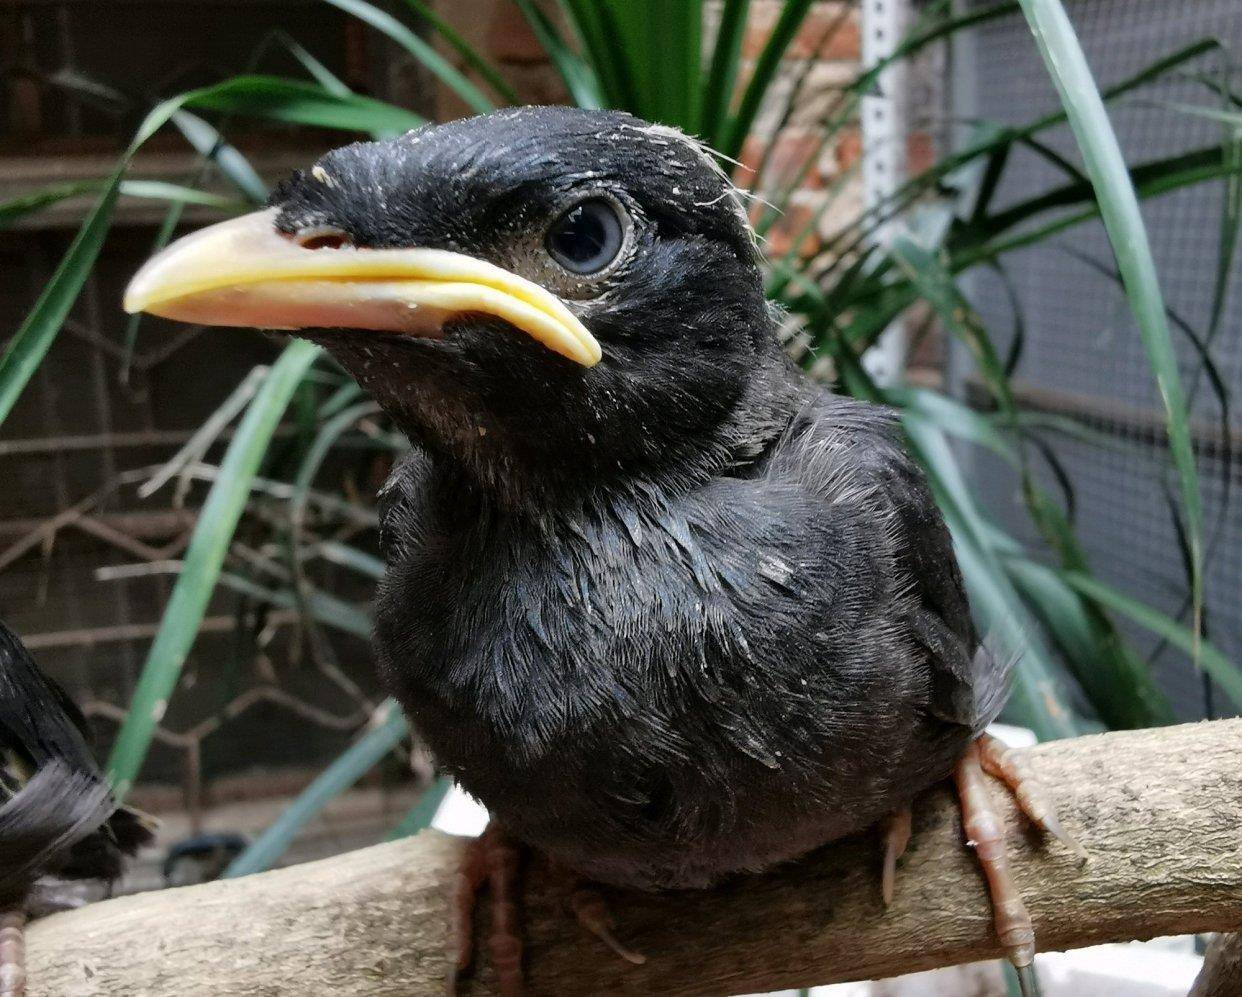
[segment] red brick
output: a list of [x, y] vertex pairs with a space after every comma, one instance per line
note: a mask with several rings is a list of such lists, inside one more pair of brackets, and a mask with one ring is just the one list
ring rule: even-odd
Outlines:
[[797, 179], [809, 158], [814, 160], [798, 185], [803, 189], [821, 189], [824, 181], [818, 162], [820, 137], [815, 131], [803, 129], [785, 129], [773, 139], [766, 140], [752, 134], [744, 144], [740, 158], [743, 168], [738, 171], [738, 181], [747, 187], [753, 185], [756, 171], [763, 160], [767, 147], [774, 142], [762, 180], [765, 190], [782, 189]]
[[487, 48], [493, 58], [500, 63], [519, 64], [531, 64], [549, 61], [547, 55], [519, 9], [511, 0], [500, 0], [494, 6], [487, 33]]
[[907, 175], [914, 176], [930, 168], [936, 162], [936, 154], [935, 145], [932, 137], [927, 131], [911, 131], [907, 136]]
[[[794, 203], [787, 206], [783, 214], [779, 216], [766, 233], [766, 251], [770, 258], [779, 258], [789, 253], [795, 239], [811, 222], [816, 210], [815, 205], [804, 203]], [[812, 229], [803, 239], [798, 249], [798, 254], [804, 258], [813, 255], [822, 243], [819, 235]], [[763, 204], [757, 204], [752, 207], [752, 220], [757, 219], [764, 210]]]
[[[814, 5], [806, 16], [786, 51], [786, 57], [797, 59], [812, 57], [824, 60], [843, 60], [858, 61], [861, 53], [861, 42], [857, 13], [842, 2], [822, 2]], [[741, 48], [747, 58], [756, 58], [767, 43], [781, 10], [781, 4], [768, 2], [753, 5]]]
[[840, 60], [858, 61], [861, 56], [861, 40], [858, 19], [856, 11], [845, 9], [845, 4], [833, 3], [817, 5], [811, 10], [789, 47], [788, 54], [795, 58], [815, 57], [822, 60]]
[[852, 168], [860, 160], [862, 153], [861, 133], [857, 127], [851, 126], [840, 131], [837, 137], [834, 153], [838, 171], [844, 172]]

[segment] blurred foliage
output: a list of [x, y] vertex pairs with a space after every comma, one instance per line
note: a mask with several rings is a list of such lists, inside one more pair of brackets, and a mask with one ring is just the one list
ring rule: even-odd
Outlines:
[[[787, 309], [789, 351], [810, 370], [833, 377], [843, 391], [896, 406], [946, 516], [982, 626], [1019, 660], [1008, 717], [1051, 739], [1102, 726], [1133, 727], [1171, 722], [1172, 709], [1114, 619], [1118, 613], [1186, 651], [1242, 706], [1242, 673], [1201, 637], [1203, 525], [1185, 398], [1173, 348], [1173, 332], [1193, 340], [1208, 384], [1227, 420], [1229, 398], [1210, 355], [1236, 240], [1238, 197], [1222, 219], [1213, 328], [1201, 334], [1176, 321], [1170, 326], [1138, 207], [1140, 199], [1223, 178], [1232, 187], [1242, 174], [1234, 127], [1218, 145], [1136, 164], [1123, 163], [1105, 106], [1171, 75], [1200, 80], [1210, 106], [1192, 108], [1237, 125], [1237, 103], [1215, 78], [1191, 72], [1219, 43], [1208, 40], [1181, 49], [1099, 94], [1059, 0], [995, 4], [959, 17], [941, 0], [926, 5], [896, 53], [843, 86], [815, 123], [821, 138], [792, 177], [773, 183], [770, 146], [754, 171], [739, 171], [759, 236], [770, 233], [817, 160], [858, 123], [859, 107], [887, 67], [990, 19], [1026, 14], [1062, 99], [1062, 110], [1017, 127], [978, 123], [968, 141], [843, 223], [806, 256], [798, 250], [855, 178], [850, 169], [829, 182], [825, 206], [768, 266], [769, 293]], [[1108, 441], [1072, 419], [1023, 411], [1010, 384], [1022, 343], [1022, 325], [1006, 358], [958, 285], [961, 276], [980, 266], [1005, 274], [1006, 255], [1101, 217], [1116, 248], [1117, 276], [1129, 300], [1162, 398], [1178, 498], [1171, 501], [1182, 539], [1188, 626], [1115, 590], [1095, 574], [1072, 522], [1072, 487], [1055, 456], [1056, 435], [1108, 446]], [[373, 555], [332, 535], [342, 523], [373, 522], [374, 510], [359, 496], [313, 487], [326, 457], [346, 445], [397, 455], [405, 443], [376, 424], [377, 408], [324, 355], [296, 341], [263, 373], [219, 467], [109, 766], [121, 792], [135, 780], [213, 591], [221, 584], [266, 604], [297, 608], [309, 641], [322, 643], [321, 627], [366, 635], [367, 611], [316, 589], [307, 566], [322, 558], [371, 578], [381, 570]], [[738, 157], [762, 107], [783, 128], [800, 105], [810, 63], [789, 58], [788, 47], [807, 21], [811, 0], [788, 0], [747, 74], [741, 57], [749, 0], [723, 0], [710, 44], [704, 45], [705, 0], [559, 0], [554, 17], [532, 0], [515, 0], [576, 104], [624, 109], [697, 135], [729, 165]], [[406, 110], [354, 93], [292, 39], [278, 38], [306, 70], [307, 80], [245, 75], [179, 96], [154, 107], [112, 177], [91, 185], [58, 186], [0, 206], [0, 227], [64, 198], [99, 190], [99, 200], [56, 273], [0, 361], [0, 418], [6, 415], [53, 341], [100, 251], [119, 192], [166, 198], [171, 206], [155, 248], [170, 239], [184, 203], [208, 198], [191, 184], [136, 187], [123, 179], [128, 159], [154, 131], [171, 124], [203, 155], [204, 169], [230, 180], [244, 204], [263, 195], [256, 173], [220, 134], [230, 118], [244, 116], [380, 136], [397, 134], [422, 120]], [[363, 0], [326, 0], [387, 37], [476, 112], [513, 102], [515, 94], [501, 73], [421, 0], [402, 0], [410, 16], [403, 20]], [[934, 313], [944, 331], [967, 347], [990, 402], [976, 409], [929, 387], [876, 384], [860, 359], [881, 333], [916, 305]], [[387, 701], [362, 737], [233, 868], [232, 874], [267, 867], [322, 804], [350, 785], [406, 734], [404, 722]], [[963, 447], [982, 447], [1014, 468], [1040, 546], [1033, 550], [1001, 530], [977, 504], [958, 462]], [[997, 208], [994, 198], [1011, 155], [1020, 148], [1043, 157], [1064, 179], [1037, 198]], [[226, 402], [188, 452], [175, 457], [159, 479], [187, 475], [241, 409], [241, 395]], [[230, 541], [242, 516], [257, 516], [275, 557], [230, 559]], [[1045, 135], [1067, 121], [1078, 141], [1085, 169], [1052, 151]], [[292, 401], [300, 432], [274, 456], [273, 431]], [[1041, 461], [1062, 480], [1058, 496], [1041, 485]], [[404, 834], [430, 818], [425, 804], [400, 825]], [[461, 71], [427, 40], [437, 38], [464, 62]], [[821, 41], [847, 26], [848, 4]], [[284, 473], [284, 483], [258, 475]]]

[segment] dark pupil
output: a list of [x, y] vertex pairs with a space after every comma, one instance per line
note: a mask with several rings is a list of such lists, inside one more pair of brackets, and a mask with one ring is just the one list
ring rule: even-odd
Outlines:
[[554, 224], [548, 235], [547, 243], [549, 252], [558, 263], [576, 273], [590, 273], [601, 269], [611, 262], [620, 248], [621, 238], [621, 224], [610, 204], [600, 201], [587, 201], [572, 208]]

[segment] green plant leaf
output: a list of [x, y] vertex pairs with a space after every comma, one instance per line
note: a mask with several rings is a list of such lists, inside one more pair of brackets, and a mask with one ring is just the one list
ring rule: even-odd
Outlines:
[[184, 106], [275, 121], [384, 136], [400, 134], [425, 123], [425, 119], [414, 113], [387, 103], [359, 95], [340, 96], [314, 83], [271, 76], [237, 76], [219, 84], [192, 91], [177, 98]]
[[755, 119], [787, 49], [810, 10], [812, 0], [786, 0], [756, 63], [739, 103], [737, 111], [729, 120], [719, 152], [728, 159], [736, 159], [740, 154], [743, 142], [752, 129]]
[[[607, 106], [630, 111], [643, 116], [646, 112], [645, 93], [640, 90], [643, 80], [632, 80], [631, 55], [641, 58], [643, 53], [632, 49], [623, 43], [622, 25], [618, 24], [614, 15], [618, 8], [613, 0], [560, 0], [561, 8], [574, 31], [594, 73], [599, 82]], [[650, 4], [640, 0], [631, 9], [650, 9]]]
[[377, 711], [375, 720], [370, 729], [319, 775], [275, 821], [230, 864], [223, 874], [223, 878], [235, 878], [267, 870], [285, 853], [300, 831], [333, 800], [354, 785], [409, 735], [409, 725], [395, 702], [387, 699]]
[[481, 114], [494, 109], [494, 104], [470, 81], [436, 51], [434, 47], [421, 38], [390, 14], [363, 0], [323, 0], [329, 4], [348, 13], [381, 32], [403, 48], [438, 79], [452, 90], [475, 112]]
[[353, 94], [352, 90], [320, 61], [295, 39], [282, 30], [277, 30], [276, 35], [277, 39], [298, 61], [324, 90], [337, 97], [346, 98]]
[[516, 105], [521, 103], [517, 95], [492, 64], [485, 58], [427, 4], [420, 0], [402, 0], [409, 9], [422, 19], [456, 51], [466, 64], [479, 74], [502, 100], [511, 105]]
[[107, 182], [98, 201], [86, 219], [51, 278], [0, 358], [0, 424], [5, 420], [54, 341], [87, 279], [106, 237], [119, 192], [120, 181], [129, 160], [125, 158]]
[[[237, 200], [174, 183], [151, 180], [129, 180], [120, 182], [120, 196], [168, 201], [177, 204], [195, 204], [229, 212], [245, 211], [246, 204]], [[27, 215], [68, 199], [102, 192], [108, 184], [109, 180], [91, 180], [78, 182], [51, 185], [5, 202], [0, 202], [0, 230], [8, 228]]]
[[55, 339], [93, 268], [106, 236], [124, 175], [135, 152], [177, 112], [194, 95], [188, 94], [162, 102], [149, 112], [109, 178], [102, 184], [100, 198], [87, 217], [48, 283], [0, 358], [0, 424], [4, 421]]
[[969, 488], [940, 430], [907, 412], [902, 420], [912, 447], [928, 473], [928, 479], [946, 519], [971, 600], [997, 653], [1008, 653], [1017, 659], [1013, 674], [1013, 686], [1006, 712], [1010, 719], [1034, 730], [1041, 740], [1076, 736], [1089, 729], [1072, 709], [1062, 673], [1042, 643], [1027, 610], [999, 560], [992, 541], [996, 531], [977, 508]]
[[267, 198], [267, 185], [242, 153], [225, 141], [218, 130], [203, 119], [184, 110], [179, 110], [172, 114], [171, 121], [195, 150], [205, 159], [214, 163], [225, 177], [254, 204], [262, 204]]
[[286, 609], [299, 609], [308, 620], [313, 620], [368, 642], [373, 632], [373, 622], [368, 613], [332, 595], [306, 586], [298, 599], [290, 589], [274, 589], [260, 585], [248, 578], [232, 572], [220, 572], [217, 582], [224, 587], [266, 604]]
[[251, 485], [286, 406], [320, 351], [313, 344], [298, 340], [289, 344], [270, 370], [227, 449], [218, 476], [201, 509], [186, 555], [184, 569], [177, 579], [108, 763], [108, 774], [119, 799], [123, 797], [137, 777], [155, 728], [166, 708], [205, 613], [237, 523], [250, 493]]
[[[1091, 697], [1094, 708], [1112, 727], [1136, 727], [1172, 721], [1172, 711], [1139, 655], [1126, 645], [1103, 609], [1088, 599], [1080, 611], [1093, 641], [1091, 654], [1067, 658], [1075, 675]], [[999, 408], [999, 417], [1008, 428], [1018, 430], [1018, 404], [991, 340], [938, 257], [907, 235], [895, 238], [892, 253], [923, 298], [935, 308], [945, 328], [966, 344], [976, 359], [980, 371]], [[1025, 505], [1042, 538], [1067, 568], [1084, 572], [1089, 570], [1085, 554], [1066, 516], [1034, 479], [1024, 447], [1017, 448], [1017, 464]], [[1055, 454], [1049, 447], [1046, 454], [1057, 469]]]
[[1131, 619], [1197, 660], [1198, 664], [1218, 683], [1238, 708], [1242, 709], [1242, 671], [1211, 644], [1205, 641], [1193, 630], [1185, 627], [1166, 615], [1087, 574], [1069, 571], [1060, 573], [1068, 585]]
[[737, 79], [741, 52], [749, 9], [749, 0], [724, 0], [721, 10], [719, 27], [713, 47], [709, 69], [702, 99], [702, 110], [697, 132], [709, 146], [715, 147], [723, 141], [722, 124], [727, 120]]
[[606, 106], [600, 81], [596, 72], [568, 43], [543, 11], [531, 0], [514, 0], [544, 50], [548, 55], [570, 94], [575, 106], [596, 109]]
[[1060, 95], [1098, 199], [1101, 214], [1164, 405], [1170, 450], [1178, 475], [1192, 561], [1192, 596], [1197, 620], [1203, 603], [1203, 520], [1201, 494], [1189, 428], [1189, 419], [1157, 274], [1134, 186], [1103, 102], [1070, 21], [1060, 0], [1019, 0], [1037, 44]]

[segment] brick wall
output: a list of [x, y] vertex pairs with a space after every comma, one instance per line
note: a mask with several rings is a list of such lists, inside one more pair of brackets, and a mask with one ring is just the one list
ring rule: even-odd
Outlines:
[[[847, 126], [826, 137], [821, 123], [835, 112], [843, 88], [857, 76], [860, 59], [860, 29], [857, 5], [839, 0], [822, 0], [814, 5], [789, 47], [779, 77], [744, 146], [737, 181], [748, 186], [754, 182], [754, 173], [766, 154], [768, 161], [757, 192], [768, 196], [786, 189], [801, 173], [805, 176], [785, 211], [768, 232], [768, 250], [773, 256], [783, 255], [818, 214], [818, 221], [797, 249], [808, 256], [862, 207], [862, 185], [855, 169], [861, 148], [857, 126]], [[742, 49], [744, 58], [743, 81], [766, 44], [783, 5], [781, 0], [758, 0], [752, 5]], [[794, 102], [792, 113], [785, 113], [791, 97]]]

